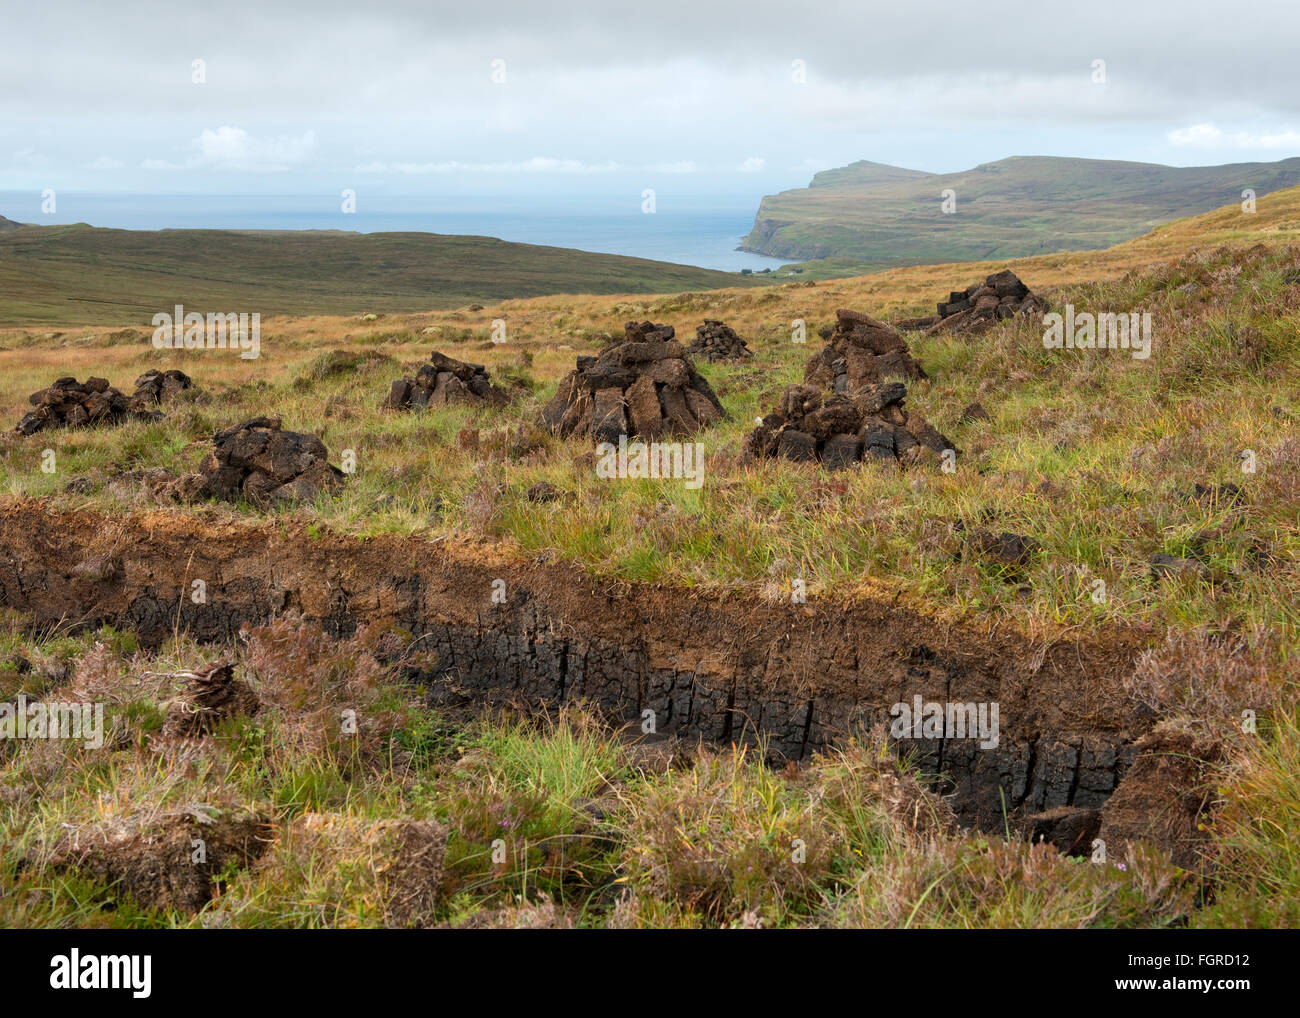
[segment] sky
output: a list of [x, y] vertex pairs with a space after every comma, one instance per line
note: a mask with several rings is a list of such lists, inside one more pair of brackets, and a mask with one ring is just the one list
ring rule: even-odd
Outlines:
[[1300, 2], [1259, 0], [1238, 8], [1200, 0], [1043, 0], [1012, 5], [861, 0], [630, 3], [527, 0], [392, 2], [252, 2], [0, 0], [4, 58], [0, 63], [0, 190], [55, 189], [192, 194], [297, 194], [355, 189], [358, 194], [638, 194], [645, 188], [692, 193], [765, 193], [805, 184], [814, 172], [862, 159], [949, 173], [1012, 155], [1062, 155], [1196, 165], [1279, 159], [1300, 154]]

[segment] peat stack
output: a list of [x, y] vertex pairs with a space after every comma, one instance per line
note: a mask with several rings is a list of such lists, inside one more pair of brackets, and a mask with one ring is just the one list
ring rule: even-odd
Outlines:
[[414, 378], [405, 378], [394, 381], [383, 408], [404, 410], [423, 410], [429, 407], [460, 403], [498, 406], [507, 402], [508, 398], [505, 392], [491, 383], [489, 374], [484, 366], [460, 361], [435, 351], [430, 354], [430, 363], [422, 365]]
[[652, 441], [664, 435], [688, 435], [727, 416], [709, 383], [696, 372], [682, 345], [675, 340], [672, 326], [647, 322], [626, 324], [624, 341], [608, 347], [597, 356], [578, 356], [575, 369], [562, 379], [555, 396], [542, 412], [543, 422], [550, 431], [563, 437], [575, 436], [600, 442], [617, 442], [620, 434]]
[[806, 362], [804, 384], [832, 390], [836, 393], [850, 393], [864, 386], [876, 384], [886, 377], [901, 377], [911, 380], [925, 379], [927, 375], [910, 353], [907, 344], [894, 328], [863, 313], [841, 308], [836, 312], [837, 322], [827, 339], [827, 345]]
[[131, 419], [156, 420], [163, 416], [158, 412], [147, 412], [133, 407], [130, 399], [102, 378], [91, 377], [81, 384], [73, 377], [67, 376], [58, 379], [49, 387], [30, 395], [29, 402], [35, 408], [20, 419], [13, 430], [23, 435], [31, 435], [47, 428], [96, 426], [102, 424], [117, 425]]
[[951, 292], [947, 300], [937, 303], [937, 316], [910, 320], [902, 324], [908, 327], [927, 330], [928, 334], [953, 332], [975, 334], [985, 331], [997, 322], [1009, 319], [1017, 315], [1041, 315], [1048, 310], [1047, 302], [1033, 293], [1011, 270], [1002, 270], [960, 291]]
[[161, 371], [152, 369], [135, 379], [135, 390], [131, 400], [132, 406], [139, 409], [149, 406], [166, 402], [182, 391], [193, 388], [193, 381], [187, 374], [176, 369]]
[[907, 388], [900, 381], [862, 387], [851, 395], [831, 393], [812, 385], [791, 385], [783, 393], [775, 411], [765, 416], [746, 441], [746, 452], [754, 458], [777, 457], [798, 461], [818, 462], [831, 469], [846, 468], [859, 461], [913, 464], [930, 452], [940, 455], [954, 445], [916, 413], [908, 413], [903, 406]]
[[697, 327], [697, 334], [687, 351], [688, 355], [698, 357], [714, 362], [750, 358], [752, 354], [745, 342], [732, 328], [720, 321], [706, 319], [702, 325]]
[[320, 492], [336, 490], [344, 480], [343, 472], [328, 463], [328, 450], [317, 436], [281, 430], [281, 418], [263, 416], [214, 433], [214, 448], [198, 467], [203, 483], [198, 495], [236, 502], [241, 496], [254, 505], [264, 506], [282, 500], [310, 500]]

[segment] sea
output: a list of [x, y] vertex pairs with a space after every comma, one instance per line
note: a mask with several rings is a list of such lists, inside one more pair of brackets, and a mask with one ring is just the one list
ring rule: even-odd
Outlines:
[[225, 195], [56, 192], [54, 214], [43, 213], [40, 192], [4, 191], [0, 193], [0, 214], [20, 222], [54, 225], [81, 222], [100, 227], [147, 230], [168, 229], [354, 230], [358, 232], [413, 231], [494, 237], [509, 241], [631, 256], [728, 271], [778, 269], [784, 260], [737, 251], [738, 245], [751, 228], [761, 195], [656, 194], [654, 213], [642, 212], [642, 195], [465, 195], [439, 196], [357, 195], [355, 212], [343, 214], [340, 197], [324, 195]]

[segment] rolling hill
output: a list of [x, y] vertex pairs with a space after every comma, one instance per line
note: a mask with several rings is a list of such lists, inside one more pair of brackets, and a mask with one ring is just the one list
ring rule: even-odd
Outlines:
[[[847, 276], [898, 266], [973, 260], [996, 260], [1054, 252], [1101, 249], [1134, 238], [1161, 224], [1240, 201], [1243, 189], [1251, 188], [1259, 196], [1300, 183], [1300, 157], [1275, 162], [1180, 168], [1144, 163], [1056, 157], [1014, 157], [957, 173], [935, 174], [865, 161], [818, 173], [808, 186], [764, 198], [743, 250], [813, 263], [803, 266], [808, 276]], [[941, 208], [941, 191], [955, 192], [956, 211], [946, 215]]]
[[556, 293], [658, 293], [752, 285], [758, 281], [737, 274], [651, 260], [502, 241], [494, 238], [406, 232], [364, 234], [338, 231], [117, 230], [85, 226], [24, 226], [0, 221], [0, 324], [63, 324], [92, 321], [110, 324], [146, 324], [155, 313], [179, 303], [197, 308], [258, 311], [264, 314], [354, 314], [362, 312], [409, 312]]

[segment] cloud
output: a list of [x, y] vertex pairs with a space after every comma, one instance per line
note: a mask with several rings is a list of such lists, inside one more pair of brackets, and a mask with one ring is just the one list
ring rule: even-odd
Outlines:
[[205, 129], [188, 146], [192, 154], [180, 162], [149, 158], [140, 165], [147, 170], [189, 170], [198, 169], [240, 172], [284, 172], [307, 161], [313, 155], [316, 146], [314, 131], [308, 130], [299, 136], [280, 136], [262, 139], [255, 138], [242, 128], [225, 126], [215, 129]]
[[567, 173], [576, 174], [613, 172], [620, 168], [617, 163], [611, 162], [592, 164], [573, 159], [559, 159], [540, 156], [517, 162], [475, 163], [455, 161], [428, 162], [422, 163], [400, 162], [389, 164], [379, 161], [372, 161], [356, 167], [355, 172], [369, 174], [395, 173], [410, 175], [469, 173], [511, 174], [532, 173]]
[[1166, 137], [1171, 144], [1182, 147], [1195, 147], [1219, 149], [1244, 149], [1295, 150], [1300, 149], [1300, 132], [1290, 129], [1264, 133], [1254, 133], [1245, 131], [1225, 132], [1213, 123], [1200, 123], [1167, 132]]
[[12, 153], [9, 166], [17, 168], [32, 168], [43, 167], [49, 163], [49, 158], [28, 146]]
[[[558, 182], [569, 173], [584, 186], [612, 183], [617, 174], [679, 174], [694, 184], [711, 176], [749, 187], [788, 186], [806, 154], [813, 171], [862, 159], [948, 171], [1013, 154], [1092, 155], [1109, 158], [1205, 160], [1215, 149], [1253, 159], [1285, 155], [1300, 124], [1300, 61], [1293, 59], [1300, 12], [1294, 0], [1256, 0], [1249, 19], [1269, 31], [1226, 36], [1219, 0], [1094, 0], [1081, 20], [1074, 0], [1040, 0], [1033, 17], [1015, 21], [1013, 45], [971, 45], [971, 15], [957, 0], [925, 0], [864, 10], [861, 0], [823, 0], [816, 18], [791, 18], [789, 0], [748, 0], [740, 17], [734, 5], [664, 1], [652, 15], [625, 0], [593, 7], [590, 0], [500, 0], [486, 8], [454, 0], [375, 0], [371, 3], [226, 0], [220, 7], [135, 0], [95, 6], [77, 0], [14, 5], [4, 24], [14, 38], [48, 39], [48, 47], [13, 48], [0, 63], [0, 152], [31, 145], [49, 158], [45, 165], [9, 167], [10, 186], [29, 186], [56, 171], [93, 187], [92, 152], [133, 152], [113, 186], [159, 187], [157, 172], [192, 172], [185, 186], [220, 191], [236, 173], [247, 186], [325, 186], [345, 171], [442, 188], [453, 174], [494, 174], [493, 181]], [[1179, 47], [1151, 48], [1172, 22], [1179, 25]], [[191, 82], [192, 57], [206, 60], [207, 85]], [[1107, 87], [1091, 83], [1093, 59], [1106, 60]], [[508, 81], [493, 83], [492, 60], [507, 61]], [[806, 83], [791, 80], [794, 59], [807, 60]], [[195, 52], [175, 53], [176, 39], [197, 39]], [[1184, 134], [1197, 125], [1218, 126], [1221, 135]], [[123, 58], [122, 54], [169, 54], [161, 59]]]
[[667, 174], [688, 174], [697, 172], [697, 166], [694, 160], [679, 160], [663, 163], [658, 163], [645, 167], [649, 172]]
[[1211, 124], [1199, 124], [1177, 129], [1167, 132], [1167, 140], [1176, 145], [1198, 145], [1217, 144], [1223, 136], [1223, 132]]

